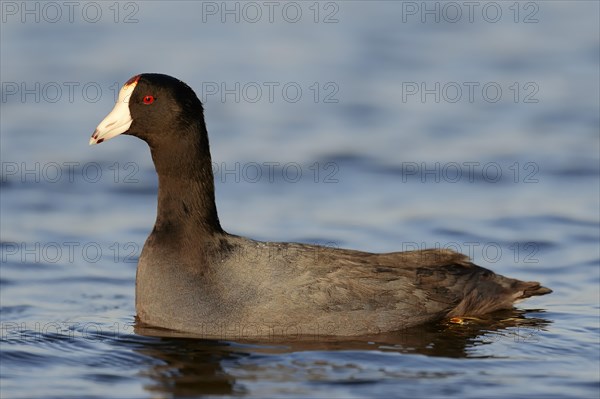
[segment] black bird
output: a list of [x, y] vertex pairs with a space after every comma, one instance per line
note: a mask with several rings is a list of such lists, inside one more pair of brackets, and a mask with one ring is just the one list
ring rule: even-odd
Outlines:
[[166, 75], [149, 73], [134, 76], [121, 88], [116, 106], [97, 127], [90, 140], [90, 144], [97, 144], [123, 133], [139, 137], [149, 145], [159, 180], [157, 216], [154, 227], [144, 246], [138, 265], [136, 280], [136, 308], [138, 320], [144, 324], [190, 333], [197, 336], [218, 338], [304, 335], [353, 336], [400, 330], [411, 326], [452, 317], [476, 316], [502, 309], [512, 308], [515, 302], [533, 296], [553, 292], [537, 282], [525, 282], [505, 277], [471, 263], [466, 256], [452, 251], [435, 249], [379, 254], [296, 243], [261, 242], [226, 233], [221, 227], [216, 209], [211, 158], [202, 104], [190, 87], [178, 79]]

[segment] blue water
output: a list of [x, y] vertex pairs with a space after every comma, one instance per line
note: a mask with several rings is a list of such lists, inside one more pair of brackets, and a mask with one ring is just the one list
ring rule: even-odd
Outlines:
[[[465, 3], [357, 1], [274, 3], [273, 2], [78, 2], [72, 12], [63, 2], [3, 2], [0, 30], [1, 124], [0, 394], [1, 398], [134, 397], [316, 397], [597, 398], [600, 393], [600, 172], [599, 3], [587, 1], [477, 2], [470, 11]], [[136, 260], [155, 219], [157, 181], [146, 144], [126, 135], [90, 148], [89, 135], [113, 105], [116, 90], [131, 76], [142, 71], [172, 74], [190, 84], [205, 103], [221, 222], [229, 232], [272, 241], [298, 241], [373, 251], [389, 251], [433, 247], [453, 248], [469, 255], [478, 263], [508, 276], [542, 282], [555, 293], [520, 303], [517, 310], [459, 324], [442, 323], [359, 340], [290, 339], [264, 342], [196, 340], [138, 328], [135, 324], [134, 289]]]

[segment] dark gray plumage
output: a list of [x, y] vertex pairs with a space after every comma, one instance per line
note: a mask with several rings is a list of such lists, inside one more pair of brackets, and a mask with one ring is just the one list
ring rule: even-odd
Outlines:
[[206, 337], [237, 338], [283, 335], [329, 335], [350, 336], [392, 331], [453, 316], [475, 316], [512, 307], [515, 301], [552, 292], [536, 282], [525, 282], [504, 277], [471, 263], [466, 256], [449, 250], [431, 250], [377, 254], [294, 243], [259, 242], [226, 233], [220, 226], [215, 204], [212, 167], [202, 105], [192, 90], [180, 80], [161, 74], [143, 74], [132, 78], [123, 88], [116, 106], [95, 131], [90, 143], [98, 143], [122, 133], [137, 136], [148, 143], [159, 178], [158, 208], [155, 226], [144, 247], [139, 261], [136, 282], [136, 310], [140, 322]]

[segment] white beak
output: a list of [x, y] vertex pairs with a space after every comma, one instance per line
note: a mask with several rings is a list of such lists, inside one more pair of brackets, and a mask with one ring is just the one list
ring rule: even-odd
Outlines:
[[89, 145], [98, 144], [123, 133], [127, 131], [133, 122], [129, 108], [129, 100], [137, 84], [137, 80], [124, 85], [120, 90], [117, 102], [112, 110], [100, 123], [95, 130], [89, 142]]

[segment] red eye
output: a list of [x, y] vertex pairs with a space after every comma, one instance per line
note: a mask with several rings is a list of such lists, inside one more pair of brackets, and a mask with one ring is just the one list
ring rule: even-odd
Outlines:
[[154, 102], [155, 98], [151, 95], [148, 95], [143, 98], [143, 103], [147, 105], [152, 104]]

